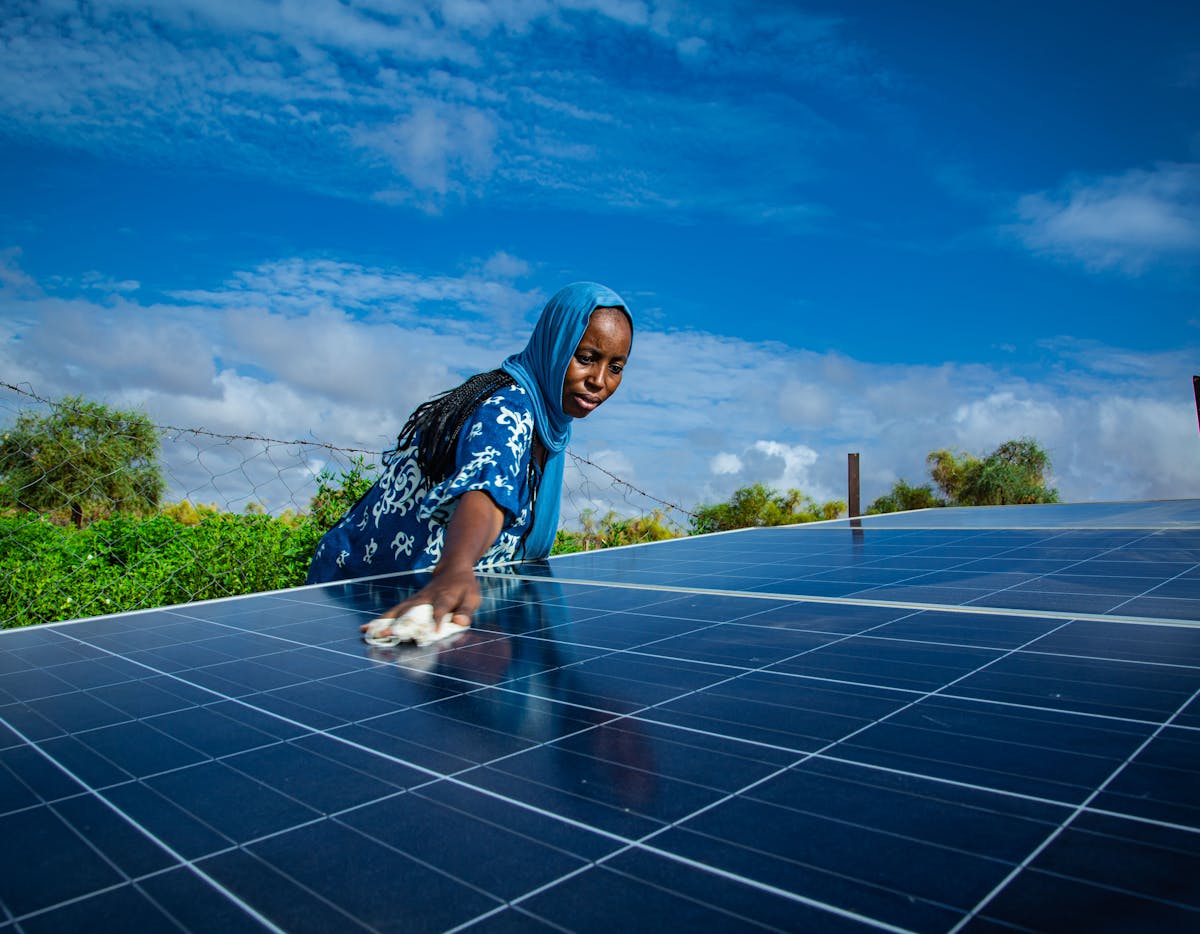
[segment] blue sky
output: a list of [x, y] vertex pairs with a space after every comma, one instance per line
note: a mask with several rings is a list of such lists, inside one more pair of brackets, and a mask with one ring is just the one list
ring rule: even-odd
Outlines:
[[[0, 378], [53, 398], [72, 392], [143, 407], [158, 423], [382, 449], [414, 404], [519, 348], [543, 300], [565, 282], [593, 278], [624, 294], [639, 323], [635, 352], [619, 396], [578, 427], [572, 449], [658, 497], [690, 507], [758, 481], [824, 498], [845, 497], [845, 453], [862, 452], [864, 500], [883, 493], [897, 477], [925, 481], [924, 455], [941, 446], [983, 454], [1010, 437], [1033, 436], [1049, 449], [1064, 500], [1200, 497], [1200, 443], [1190, 379], [1200, 360], [1200, 14], [1192, 3], [658, 3], [639, 0], [372, 2], [228, 0], [8, 0], [0, 27]], [[604, 506], [608, 492], [584, 485], [571, 502]]]

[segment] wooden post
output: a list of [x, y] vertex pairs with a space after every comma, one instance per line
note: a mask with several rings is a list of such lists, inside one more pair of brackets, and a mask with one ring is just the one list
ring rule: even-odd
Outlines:
[[860, 453], [848, 453], [848, 514], [851, 519], [860, 516]]

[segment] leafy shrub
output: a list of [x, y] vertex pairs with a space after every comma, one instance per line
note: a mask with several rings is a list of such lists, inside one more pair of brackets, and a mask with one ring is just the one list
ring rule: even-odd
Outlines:
[[872, 502], [867, 510], [867, 515], [929, 508], [942, 507], [947, 505], [945, 500], [935, 495], [930, 485], [911, 486], [903, 479], [899, 479], [893, 486], [892, 490]]
[[11, 627], [292, 587], [304, 583], [310, 558], [322, 533], [371, 485], [361, 458], [343, 475], [322, 474], [312, 512], [305, 516], [287, 514], [277, 519], [259, 512], [237, 515], [187, 503], [176, 504], [147, 519], [122, 514], [93, 522], [80, 530], [28, 512], [0, 518], [0, 626]]
[[60, 513], [80, 529], [85, 521], [119, 512], [146, 515], [155, 512], [166, 484], [158, 464], [159, 434], [146, 415], [136, 411], [122, 411], [79, 397], [68, 397], [49, 414], [21, 413], [14, 424], [0, 435], [0, 505], [38, 513]]
[[647, 542], [657, 541], [680, 537], [685, 532], [669, 520], [661, 510], [655, 510], [649, 515], [637, 517], [623, 517], [611, 510], [598, 520], [594, 510], [586, 510], [580, 516], [581, 528], [575, 531], [559, 530], [551, 554], [556, 555]]
[[329, 471], [323, 471], [318, 478], [318, 491], [311, 500], [308, 519], [311, 524], [321, 529], [322, 533], [330, 528], [369, 491], [375, 480], [370, 474], [376, 469], [375, 465], [367, 464], [360, 454], [354, 458], [349, 470], [336, 475]]
[[931, 452], [927, 458], [933, 480], [955, 506], [1053, 503], [1058, 502], [1058, 491], [1046, 485], [1051, 466], [1049, 454], [1032, 439], [1022, 438], [1004, 442], [982, 460], [966, 453], [958, 454], [946, 449]]
[[760, 483], [736, 490], [728, 502], [698, 507], [692, 522], [692, 533], [705, 533], [743, 528], [774, 526], [803, 523], [837, 518], [846, 509], [845, 502], [831, 501], [821, 504], [795, 489], [782, 493]]

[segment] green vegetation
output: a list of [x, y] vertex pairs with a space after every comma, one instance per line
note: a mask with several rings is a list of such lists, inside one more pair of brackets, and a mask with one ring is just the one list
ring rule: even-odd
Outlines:
[[932, 479], [945, 498], [938, 497], [929, 485], [912, 487], [901, 478], [889, 493], [875, 500], [867, 510], [868, 514], [941, 506], [970, 506], [1051, 503], [1058, 502], [1058, 491], [1046, 485], [1051, 465], [1048, 453], [1031, 438], [1005, 441], [983, 459], [970, 454], [942, 449], [930, 453], [927, 458]]
[[736, 491], [727, 503], [698, 506], [691, 528], [693, 534], [730, 530], [740, 528], [774, 526], [802, 523], [838, 518], [846, 509], [845, 502], [833, 501], [818, 505], [813, 499], [794, 489], [781, 493], [762, 484], [756, 484]]
[[371, 467], [358, 458], [347, 472], [322, 474], [308, 515], [269, 516], [255, 503], [242, 516], [186, 501], [168, 506], [149, 518], [123, 513], [94, 521], [79, 529], [48, 516], [13, 510], [0, 518], [0, 626], [9, 627], [293, 587], [304, 582], [310, 558], [321, 535], [371, 486]]
[[1004, 442], [982, 460], [966, 453], [959, 455], [945, 449], [931, 452], [927, 459], [931, 467], [931, 476], [953, 505], [966, 506], [1048, 503], [1058, 502], [1057, 490], [1046, 487], [1046, 476], [1050, 469], [1049, 455], [1033, 439], [1023, 438]]
[[0, 538], [5, 543], [0, 555], [0, 621], [7, 626], [80, 617], [288, 587], [302, 583], [318, 534], [307, 525], [291, 527], [268, 516], [225, 514], [205, 515], [196, 524], [186, 525], [164, 515], [143, 519], [122, 515], [95, 521], [82, 530], [56, 525], [30, 514], [0, 519]]
[[74, 396], [53, 407], [49, 414], [22, 413], [0, 439], [0, 626], [8, 627], [290, 587], [303, 583], [312, 552], [321, 535], [371, 486], [373, 467], [359, 458], [342, 474], [322, 473], [308, 513], [270, 517], [259, 503], [250, 503], [242, 516], [187, 501], [160, 507], [165, 484], [158, 462], [158, 430], [143, 413], [118, 410]]
[[611, 510], [598, 520], [593, 510], [585, 510], [580, 517], [581, 529], [573, 531], [559, 529], [551, 554], [556, 555], [647, 542], [659, 541], [683, 536], [684, 531], [673, 523], [661, 510], [654, 510], [650, 515], [632, 518], [621, 517]]
[[311, 502], [305, 523], [319, 531], [313, 541], [313, 549], [321, 534], [332, 526], [369, 491], [374, 482], [375, 465], [365, 463], [361, 454], [353, 459], [349, 470], [337, 475], [324, 470], [318, 480], [318, 489]]
[[928, 484], [917, 487], [908, 484], [904, 479], [900, 479], [893, 486], [892, 490], [872, 502], [867, 510], [867, 515], [946, 506], [946, 500], [937, 496]]
[[69, 515], [76, 529], [82, 528], [83, 521], [120, 513], [138, 516], [153, 514], [166, 487], [158, 463], [158, 432], [144, 413], [117, 410], [79, 397], [69, 397], [49, 415], [22, 414], [0, 440], [0, 507], [40, 513]]

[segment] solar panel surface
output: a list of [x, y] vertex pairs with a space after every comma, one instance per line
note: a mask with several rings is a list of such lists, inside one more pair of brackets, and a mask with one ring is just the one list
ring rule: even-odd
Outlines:
[[460, 640], [423, 649], [374, 650], [360, 642], [357, 625], [412, 591], [414, 580], [395, 576], [0, 633], [0, 927], [16, 930], [598, 930], [655, 928], [926, 931], [1197, 930], [1200, 902], [1200, 503], [982, 509], [950, 510], [795, 528], [754, 530], [574, 556], [483, 577], [486, 605]]

